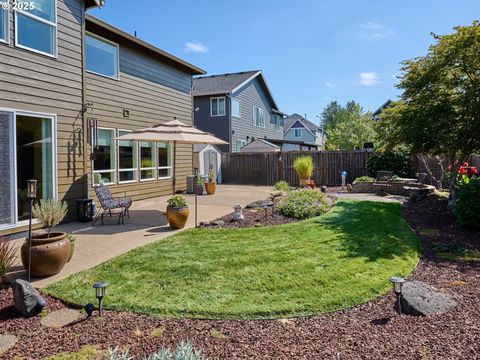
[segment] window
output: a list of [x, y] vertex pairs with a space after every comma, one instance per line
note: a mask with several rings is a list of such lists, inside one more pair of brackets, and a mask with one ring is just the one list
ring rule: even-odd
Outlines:
[[172, 176], [172, 157], [171, 144], [167, 143], [157, 143], [157, 151], [158, 157], [157, 155], [158, 165], [158, 178], [160, 179], [164, 178], [168, 178]]
[[226, 113], [225, 108], [225, 97], [217, 97], [215, 98], [211, 98], [211, 116], [225, 116]]
[[[119, 170], [119, 183], [134, 182], [137, 178], [137, 166], [138, 160], [137, 143], [133, 141], [123, 140], [119, 140], [118, 143]], [[121, 136], [129, 133], [131, 131], [122, 130], [118, 131], [119, 136]]]
[[240, 101], [235, 99], [231, 99], [231, 115], [239, 118], [241, 117], [240, 102]]
[[119, 79], [119, 50], [118, 45], [105, 40], [91, 34], [86, 34], [86, 67], [87, 71], [100, 75], [116, 79]]
[[56, 0], [37, 0], [31, 2], [33, 6], [26, 6], [21, 10], [17, 8], [15, 15], [16, 32], [15, 41], [16, 46], [31, 50], [43, 54], [55, 57], [57, 52], [57, 27]]
[[265, 123], [264, 112], [262, 108], [256, 107], [254, 105], [253, 110], [253, 125], [259, 127], [265, 127]]
[[294, 137], [297, 138], [301, 138], [302, 136], [302, 129], [300, 128], [295, 128], [294, 131]]
[[111, 129], [98, 129], [98, 146], [94, 149], [93, 172], [93, 185], [106, 184], [111, 184], [115, 183], [116, 157], [114, 144], [115, 130]]
[[140, 180], [155, 180], [155, 144], [151, 142], [139, 142], [140, 154]]
[[5, 10], [0, 7], [0, 42], [6, 42], [7, 44], [8, 40], [9, 36], [8, 37], [9, 29], [9, 11]]
[[246, 145], [246, 141], [244, 140], [236, 140], [236, 151], [239, 152], [240, 152], [242, 147]]
[[281, 131], [282, 129], [282, 118], [278, 115], [274, 115], [274, 120], [275, 130], [277, 131]]

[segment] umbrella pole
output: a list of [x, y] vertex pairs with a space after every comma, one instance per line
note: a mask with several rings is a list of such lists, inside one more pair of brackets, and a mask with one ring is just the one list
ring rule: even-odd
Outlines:
[[173, 195], [175, 195], [176, 189], [176, 141], [174, 141], [173, 152], [173, 158], [174, 156], [173, 163], [174, 161], [173, 168], [173, 176], [172, 181]]

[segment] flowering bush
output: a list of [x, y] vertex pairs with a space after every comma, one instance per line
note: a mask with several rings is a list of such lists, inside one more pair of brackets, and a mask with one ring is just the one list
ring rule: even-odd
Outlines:
[[471, 178], [468, 183], [462, 185], [459, 189], [457, 200], [454, 210], [455, 214], [462, 225], [475, 227], [480, 228], [480, 178]]
[[293, 191], [283, 200], [278, 209], [279, 213], [285, 216], [291, 217], [299, 219], [304, 219], [318, 216], [326, 212], [328, 208], [328, 203], [325, 198], [324, 194], [317, 190], [305, 188]]
[[[478, 177], [478, 170], [477, 168], [473, 166], [469, 166], [468, 162], [464, 162], [459, 168], [458, 173], [456, 180], [456, 186], [459, 187], [462, 185], [467, 184], [469, 183], [471, 179], [474, 179]], [[449, 166], [446, 173], [446, 179], [449, 179], [451, 175], [453, 165], [449, 165]], [[457, 160], [454, 165], [458, 164]]]

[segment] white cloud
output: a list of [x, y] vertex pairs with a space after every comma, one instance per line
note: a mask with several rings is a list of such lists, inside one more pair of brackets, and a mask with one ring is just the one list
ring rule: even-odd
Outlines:
[[363, 73], [359, 73], [360, 81], [359, 80], [360, 85], [365, 86], [374, 86], [380, 83], [380, 79], [378, 73], [374, 72], [361, 72]]
[[206, 46], [199, 42], [188, 42], [186, 43], [185, 44], [185, 51], [188, 52], [205, 53], [209, 51], [209, 50]]
[[326, 81], [325, 80], [324, 85], [329, 88], [333, 88], [334, 86], [334, 84], [328, 81]]
[[361, 28], [360, 33], [360, 37], [365, 40], [370, 41], [382, 39], [386, 38], [394, 34], [393, 30], [379, 23], [371, 22], [366, 22], [360, 26]]

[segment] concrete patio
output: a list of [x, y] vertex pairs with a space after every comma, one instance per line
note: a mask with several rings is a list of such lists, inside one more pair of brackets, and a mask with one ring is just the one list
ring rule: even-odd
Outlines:
[[[169, 196], [164, 196], [135, 202], [130, 210], [130, 218], [125, 218], [125, 225], [117, 225], [118, 216], [105, 217], [105, 225], [101, 225], [100, 220], [94, 228], [88, 223], [69, 223], [58, 226], [55, 230], [75, 233], [76, 239], [74, 256], [59, 274], [51, 277], [39, 279], [31, 279], [34, 286], [40, 288], [67, 277], [72, 274], [88, 269], [136, 248], [165, 238], [178, 232], [170, 229], [164, 214]], [[218, 185], [216, 194], [212, 196], [198, 196], [198, 222], [205, 221], [210, 221], [233, 212], [233, 206], [237, 204], [244, 206], [253, 201], [267, 198], [272, 188], [261, 186]], [[190, 215], [185, 229], [195, 227], [194, 201], [195, 195], [185, 195], [190, 209]], [[17, 265], [9, 275], [9, 279], [27, 277], [19, 259]], [[13, 236], [15, 244], [19, 249], [27, 235], [23, 233]]]

